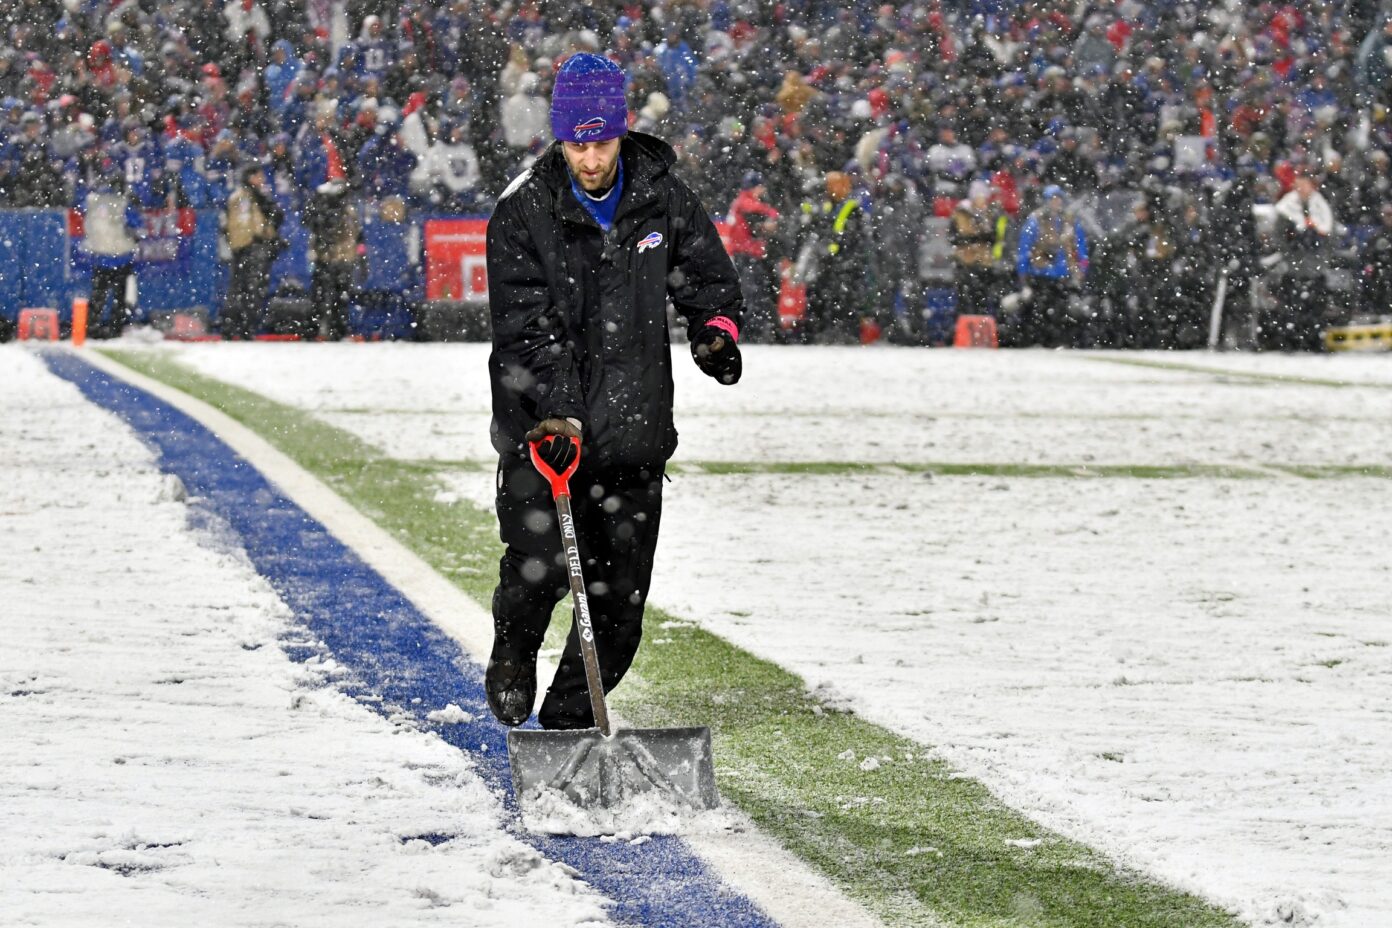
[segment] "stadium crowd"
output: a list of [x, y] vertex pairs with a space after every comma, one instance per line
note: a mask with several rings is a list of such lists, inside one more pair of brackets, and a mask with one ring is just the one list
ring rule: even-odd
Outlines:
[[[1232, 342], [1309, 349], [1327, 320], [1385, 311], [1392, 296], [1392, 125], [1392, 19], [1372, 0], [1248, 2], [931, 0], [917, 2], [673, 0], [651, 3], [307, 0], [11, 0], [0, 9], [0, 207], [91, 207], [89, 223], [111, 225], [103, 290], [119, 294], [130, 220], [123, 207], [185, 206], [226, 211], [232, 273], [229, 334], [254, 330], [283, 210], [302, 216], [315, 236], [317, 304], [333, 304], [328, 334], [340, 334], [354, 279], [355, 203], [393, 201], [419, 212], [486, 214], [497, 195], [547, 145], [550, 80], [568, 53], [605, 52], [626, 71], [632, 127], [672, 141], [684, 176], [717, 217], [729, 220], [730, 247], [745, 281], [750, 338], [786, 338], [775, 307], [782, 280], [806, 287], [807, 307], [796, 338], [854, 342], [869, 325], [902, 342], [937, 342], [933, 293], [954, 290], [958, 312], [996, 316], [1010, 344], [1182, 347], [1204, 343], [1214, 293], [1225, 293]], [[120, 330], [119, 298], [108, 323]]]

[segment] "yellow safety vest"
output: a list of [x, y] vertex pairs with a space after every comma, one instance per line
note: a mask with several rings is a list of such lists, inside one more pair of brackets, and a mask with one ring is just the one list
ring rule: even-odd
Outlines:
[[[833, 230], [838, 238], [843, 234], [851, 215], [859, 206], [859, 201], [852, 197], [842, 204], [833, 222]], [[810, 202], [802, 202], [801, 207], [803, 214], [810, 216], [817, 212], [817, 207]], [[839, 253], [840, 245], [839, 241], [833, 241], [827, 244], [827, 252], [832, 255]], [[824, 215], [830, 213], [834, 204], [829, 201], [822, 201], [820, 211]]]
[[[833, 229], [839, 239], [845, 230], [851, 215], [859, 206], [859, 202], [852, 197], [842, 204], [833, 223]], [[834, 255], [838, 254], [840, 249], [840, 241], [834, 241], [828, 244], [828, 253]]]

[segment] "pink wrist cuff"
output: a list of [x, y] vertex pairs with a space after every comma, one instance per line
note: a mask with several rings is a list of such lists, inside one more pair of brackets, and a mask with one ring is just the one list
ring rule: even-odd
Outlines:
[[739, 339], [739, 330], [736, 324], [732, 320], [723, 315], [714, 317], [707, 322], [707, 325], [716, 327], [729, 335], [732, 341], [737, 343]]

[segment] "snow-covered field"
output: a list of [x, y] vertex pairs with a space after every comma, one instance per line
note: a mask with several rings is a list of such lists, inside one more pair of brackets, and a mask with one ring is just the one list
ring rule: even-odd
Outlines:
[[[1251, 479], [945, 477], [874, 472], [848, 476], [679, 474], [669, 489], [652, 601], [789, 668], [866, 716], [926, 742], [1013, 805], [1060, 830], [1260, 922], [1365, 927], [1392, 923], [1386, 868], [1392, 849], [1392, 499], [1387, 481], [1366, 477], [1303, 481], [1277, 469], [1286, 464], [1392, 466], [1392, 361], [1386, 357], [1120, 356], [1359, 384], [1337, 387], [1120, 365], [1077, 353], [751, 348], [743, 384], [725, 390], [678, 364], [679, 461], [1237, 466], [1266, 475]], [[401, 458], [488, 461], [488, 397], [482, 345], [219, 345], [170, 348], [194, 368], [318, 414]], [[464, 497], [491, 504], [490, 473], [461, 471], [451, 477]]]
[[239, 552], [222, 544], [216, 526], [192, 520], [177, 480], [160, 474], [149, 452], [121, 421], [91, 405], [27, 351], [6, 347], [0, 357], [0, 621], [0, 923], [5, 926], [188, 925], [607, 925], [602, 898], [504, 831], [501, 806], [462, 754], [431, 734], [390, 723], [324, 683], [336, 674], [332, 663], [292, 664], [280, 646], [289, 611]]
[[[813, 347], [794, 350], [754, 346], [741, 384], [731, 391], [703, 378], [683, 358], [677, 366], [679, 461], [824, 461], [924, 463], [1263, 465], [1270, 463], [1333, 465], [1388, 463], [1387, 430], [1392, 412], [1392, 364], [1386, 356], [1277, 358], [1225, 355], [1210, 362], [1322, 377], [1347, 376], [1369, 386], [1343, 389], [1243, 380], [1221, 382], [1206, 374], [1099, 363], [1078, 353], [865, 350]], [[241, 384], [318, 414], [327, 421], [360, 435], [396, 458], [486, 461], [494, 456], [487, 429], [490, 412], [485, 345], [372, 345], [370, 365], [342, 345], [185, 345], [178, 355], [208, 375]], [[1189, 355], [1137, 356], [1187, 362]]]
[[[652, 596], [657, 603], [785, 666], [874, 721], [923, 741], [1035, 819], [1262, 922], [1285, 911], [1321, 914], [1320, 926], [1392, 924], [1392, 895], [1385, 878], [1392, 855], [1392, 571], [1392, 494], [1386, 481], [1131, 480], [712, 477], [676, 478], [664, 515], [664, 546]], [[705, 584], [688, 569], [695, 562], [705, 575], [741, 579], [737, 585]]]

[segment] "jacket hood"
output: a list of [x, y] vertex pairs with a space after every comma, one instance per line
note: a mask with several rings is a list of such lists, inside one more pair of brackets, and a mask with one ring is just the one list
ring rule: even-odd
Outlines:
[[[642, 132], [630, 131], [623, 138], [620, 149], [620, 155], [624, 163], [625, 183], [645, 182], [651, 183], [666, 173], [676, 161], [676, 155], [671, 145], [656, 137]], [[569, 187], [568, 170], [560, 143], [553, 141], [537, 160], [537, 172], [552, 190], [559, 192]]]

